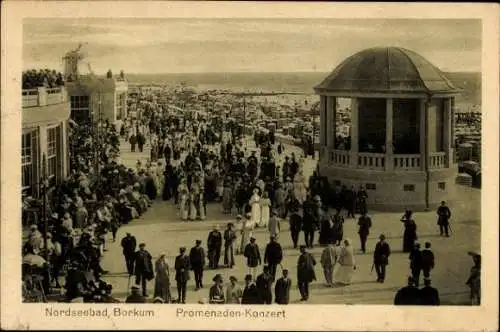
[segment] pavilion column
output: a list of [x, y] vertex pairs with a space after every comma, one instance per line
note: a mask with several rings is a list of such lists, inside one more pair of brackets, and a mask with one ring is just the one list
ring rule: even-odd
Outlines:
[[328, 143], [327, 141], [328, 150], [333, 150], [335, 147], [335, 139], [336, 131], [335, 127], [336, 107], [336, 101], [335, 97], [331, 96], [327, 97], [327, 119], [326, 123], [328, 135]]
[[455, 97], [451, 97], [450, 100], [450, 110], [451, 108], [450, 117], [451, 138], [450, 147], [451, 145], [451, 151], [452, 163], [455, 164], [455, 156], [456, 152], [455, 139]]
[[386, 98], [386, 131], [385, 154], [385, 171], [389, 171], [393, 170], [394, 166], [393, 157], [393, 98]]
[[426, 163], [429, 161], [425, 159], [429, 157], [426, 150], [429, 142], [427, 142], [428, 136], [427, 114], [426, 113], [427, 103], [425, 99], [419, 99], [419, 128], [420, 142], [419, 146], [420, 158], [420, 167], [422, 171], [426, 171]]
[[350, 134], [351, 138], [350, 151], [350, 163], [352, 168], [357, 168], [358, 164], [358, 129], [359, 131], [358, 124], [358, 100], [354, 96], [351, 100], [351, 123]]
[[443, 104], [444, 121], [443, 130], [443, 140], [444, 150], [446, 154], [446, 168], [450, 168], [453, 163], [453, 159], [452, 138], [452, 125], [451, 127], [452, 119], [452, 107], [451, 98], [445, 98]]
[[320, 96], [320, 106], [319, 104], [320, 112], [320, 148], [320, 159], [324, 158], [328, 155], [326, 149], [327, 142], [326, 121], [327, 123], [326, 114], [327, 116], [326, 107], [326, 101], [327, 97], [325, 96]]

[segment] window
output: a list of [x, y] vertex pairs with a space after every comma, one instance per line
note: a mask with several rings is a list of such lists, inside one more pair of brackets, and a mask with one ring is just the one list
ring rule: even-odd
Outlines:
[[341, 181], [339, 180], [335, 180], [334, 182], [335, 186], [340, 186], [341, 185]]
[[411, 184], [406, 184], [403, 186], [403, 190], [406, 191], [411, 191], [411, 192], [415, 191], [415, 185]]
[[22, 188], [23, 194], [31, 195], [35, 195], [36, 193], [37, 186], [36, 182], [38, 150], [38, 134], [36, 130], [31, 131], [23, 133], [22, 136], [21, 159], [22, 177]]
[[366, 189], [369, 190], [376, 190], [376, 184], [372, 183], [367, 183], [366, 185]]
[[55, 176], [57, 180], [58, 176], [58, 170], [60, 169], [58, 163], [58, 158], [59, 136], [59, 126], [47, 129], [47, 177]]
[[86, 96], [71, 96], [70, 101], [71, 99], [71, 117], [75, 122], [80, 124], [86, 122], [90, 122], [91, 118], [90, 107], [90, 99], [88, 95]]
[[32, 186], [33, 182], [33, 176], [32, 178], [33, 171], [33, 167], [32, 162], [33, 158], [32, 151], [32, 133], [31, 132], [22, 135], [22, 148], [21, 152], [22, 160], [22, 190], [28, 189]]
[[446, 186], [446, 182], [438, 182], [438, 189], [441, 190], [445, 190]]

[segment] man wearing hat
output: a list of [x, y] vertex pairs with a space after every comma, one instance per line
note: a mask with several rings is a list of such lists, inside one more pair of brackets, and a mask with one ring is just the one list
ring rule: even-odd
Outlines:
[[449, 220], [451, 217], [451, 212], [445, 201], [442, 201], [440, 206], [437, 208], [438, 221], [437, 223], [440, 229], [440, 236], [446, 235], [444, 236], [449, 237]]
[[224, 292], [223, 287], [223, 279], [221, 275], [222, 274], [216, 274], [213, 279], [214, 283], [214, 285], [210, 288], [209, 295], [209, 303], [212, 304], [224, 304], [225, 302]]
[[431, 280], [428, 278], [424, 278], [424, 286], [419, 292], [420, 304], [423, 305], [432, 305], [436, 306], [441, 304], [440, 303], [439, 293], [437, 289], [431, 286]]
[[208, 251], [209, 269], [217, 269], [218, 267], [221, 252], [222, 244], [222, 235], [217, 225], [215, 225], [213, 229], [209, 234], [207, 242]]
[[272, 304], [272, 287], [273, 279], [270, 273], [269, 266], [265, 265], [263, 269], [263, 273], [258, 276], [256, 280], [256, 284], [258, 293], [259, 304]]
[[182, 246], [179, 250], [180, 254], [176, 257], [175, 262], [175, 266], [176, 274], [175, 279], [177, 283], [178, 297], [178, 303], [181, 303], [185, 304], [187, 283], [190, 278], [189, 273], [190, 265], [190, 258], [186, 254], [186, 248]]
[[245, 246], [244, 253], [244, 257], [246, 257], [247, 261], [247, 265], [249, 269], [249, 272], [254, 278], [256, 274], [256, 269], [262, 262], [259, 248], [254, 237], [250, 237], [250, 243], [249, 243]]
[[290, 296], [290, 291], [292, 283], [291, 279], [288, 276], [288, 271], [287, 269], [283, 269], [282, 274], [283, 274], [281, 278], [277, 280], [275, 287], [275, 303], [282, 305], [286, 305], [289, 304]]
[[416, 287], [419, 287], [420, 275], [422, 268], [422, 253], [420, 249], [420, 244], [416, 242], [413, 249], [410, 253], [409, 257], [410, 263], [410, 268]]
[[358, 220], [358, 224], [359, 228], [358, 232], [360, 239], [362, 252], [365, 253], [366, 251], [366, 243], [369, 233], [369, 231], [372, 226], [372, 222], [370, 217], [365, 214], [367, 213], [362, 213], [362, 214]]
[[224, 233], [224, 246], [225, 250], [224, 255], [224, 263], [227, 267], [231, 268], [235, 265], [234, 256], [234, 243], [236, 239], [236, 235], [233, 229], [233, 223], [228, 223], [227, 228]]
[[134, 270], [135, 253], [137, 244], [136, 239], [135, 237], [130, 234], [132, 233], [127, 232], [125, 237], [121, 240], [121, 245], [125, 259], [127, 270], [129, 275], [132, 275]]
[[267, 245], [265, 250], [264, 259], [265, 264], [268, 264], [269, 268], [269, 271], [273, 281], [275, 280], [277, 267], [281, 262], [283, 258], [283, 253], [281, 245], [276, 241], [276, 236], [272, 235], [270, 237], [270, 241]]
[[301, 296], [301, 301], [307, 301], [309, 297], [309, 283], [317, 279], [315, 274], [314, 267], [316, 265], [316, 261], [312, 255], [306, 251], [306, 246], [302, 245], [300, 247], [300, 255], [298, 259], [297, 268], [297, 280], [299, 289]]
[[140, 295], [139, 291], [140, 287], [139, 285], [133, 285], [131, 288], [131, 293], [126, 299], [125, 303], [146, 303], [147, 300], [146, 297]]
[[202, 283], [203, 276], [203, 272], [205, 264], [205, 251], [201, 245], [202, 241], [197, 239], [195, 246], [191, 248], [189, 256], [191, 267], [194, 273], [196, 286], [195, 291], [203, 287], [203, 281]]
[[377, 274], [377, 282], [383, 283], [385, 279], [386, 266], [387, 266], [389, 262], [388, 259], [391, 253], [389, 245], [385, 240], [385, 235], [381, 234], [379, 237], [379, 241], [376, 245], [373, 257], [373, 263], [375, 267]]
[[147, 281], [154, 279], [154, 274], [151, 254], [145, 249], [146, 245], [142, 242], [139, 246], [139, 251], [136, 252], [135, 259], [135, 269], [136, 285], [142, 285], [142, 295], [147, 298]]

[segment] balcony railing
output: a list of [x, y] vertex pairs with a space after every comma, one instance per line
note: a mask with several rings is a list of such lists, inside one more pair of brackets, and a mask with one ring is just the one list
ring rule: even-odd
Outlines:
[[419, 170], [421, 167], [421, 158], [419, 154], [411, 154], [407, 155], [394, 155], [393, 157], [394, 165], [394, 169], [409, 170]]
[[339, 167], [349, 167], [350, 163], [350, 156], [349, 151], [337, 150], [330, 150], [328, 155], [329, 157], [328, 159], [332, 165], [333, 164]]
[[[389, 160], [389, 157], [382, 153], [369, 153], [359, 152], [354, 156], [356, 163], [356, 168], [359, 169], [386, 170], [388, 165], [393, 165], [393, 169], [397, 171], [412, 171], [423, 170], [422, 160], [423, 160], [420, 154], [398, 154], [394, 155]], [[328, 160], [328, 163], [336, 167], [340, 167], [347, 168], [352, 167], [351, 162], [352, 155], [350, 151], [342, 150], [336, 150], [324, 148], [323, 152], [324, 158]], [[446, 168], [446, 152], [435, 152], [430, 154], [429, 159], [429, 168], [433, 169]]]
[[385, 167], [385, 154], [373, 153], [358, 153], [358, 165], [357, 163], [358, 168], [371, 169], [383, 170]]
[[41, 87], [36, 89], [30, 89], [22, 90], [22, 108], [44, 106], [62, 103], [67, 101], [66, 91], [64, 87], [48, 88]]
[[446, 167], [446, 153], [444, 152], [432, 152], [434, 153], [430, 153], [429, 160], [429, 168], [433, 169], [438, 168], [442, 168]]

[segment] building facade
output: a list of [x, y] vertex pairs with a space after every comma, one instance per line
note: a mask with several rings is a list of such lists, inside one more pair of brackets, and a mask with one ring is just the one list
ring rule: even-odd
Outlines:
[[[440, 70], [419, 55], [409, 50], [393, 47], [379, 47], [365, 50], [355, 54], [341, 63], [315, 90], [320, 96], [320, 172], [336, 183], [357, 188], [362, 185], [368, 191], [368, 202], [373, 208], [383, 210], [402, 210], [406, 208], [421, 210], [435, 207], [441, 200], [452, 200], [454, 196], [455, 180], [458, 168], [454, 156], [453, 124], [454, 98], [458, 91]], [[351, 100], [349, 137], [343, 137], [338, 132], [337, 98], [347, 98]]]
[[[36, 89], [22, 90], [22, 145], [21, 149], [22, 177], [22, 190], [23, 196], [39, 197], [40, 181], [44, 169], [48, 178], [57, 183], [67, 178], [69, 165], [68, 144], [68, 121], [70, 114], [70, 107], [65, 87], [61, 86], [56, 88], [49, 88], [41, 87]], [[41, 165], [45, 157], [45, 165]]]

